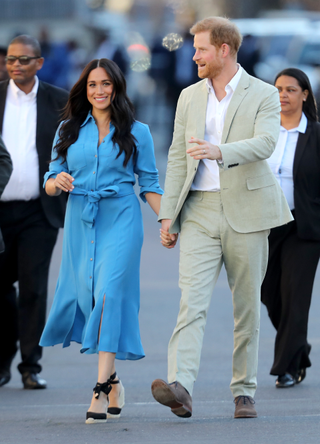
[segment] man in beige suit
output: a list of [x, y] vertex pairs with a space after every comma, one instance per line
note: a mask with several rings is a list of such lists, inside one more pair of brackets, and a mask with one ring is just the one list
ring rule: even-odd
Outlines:
[[197, 22], [191, 29], [194, 39], [195, 54], [193, 60], [198, 64], [198, 75], [203, 80], [182, 91], [177, 107], [173, 140], [170, 148], [164, 193], [159, 218], [162, 222], [162, 243], [168, 248], [174, 248], [180, 231], [180, 276], [179, 283], [182, 293], [177, 323], [169, 344], [168, 357], [168, 384], [159, 378], [152, 383], [152, 393], [157, 401], [171, 408], [173, 413], [181, 417], [190, 417], [192, 413], [192, 391], [198, 372], [206, 318], [212, 293], [223, 263], [226, 269], [234, 307], [234, 334], [233, 375], [230, 387], [235, 400], [235, 418], [257, 417], [253, 399], [256, 389], [260, 311], [260, 288], [265, 274], [268, 257], [268, 236], [270, 228], [288, 223], [292, 218], [284, 196], [265, 159], [269, 158], [275, 148], [280, 128], [280, 104], [277, 90], [272, 86], [248, 75], [237, 63], [237, 54], [242, 38], [236, 26], [227, 19], [214, 17]]

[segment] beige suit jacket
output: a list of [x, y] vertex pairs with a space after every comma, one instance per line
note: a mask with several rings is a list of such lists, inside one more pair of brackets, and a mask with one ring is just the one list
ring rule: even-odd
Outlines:
[[[223, 164], [219, 169], [220, 174], [221, 196], [224, 212], [228, 222], [235, 231], [242, 233], [256, 232], [285, 224], [292, 220], [292, 216], [282, 191], [265, 159], [269, 158], [274, 150], [280, 132], [280, 106], [278, 90], [274, 87], [248, 75], [244, 70], [227, 110], [220, 148], [223, 158]], [[192, 136], [204, 140], [208, 91], [205, 79], [182, 91], [177, 106], [173, 139], [169, 152], [164, 194], [162, 198], [159, 219], [172, 219], [170, 233], [180, 232], [180, 213], [196, 174], [199, 162], [187, 155], [186, 151], [191, 145], [188, 141]]]

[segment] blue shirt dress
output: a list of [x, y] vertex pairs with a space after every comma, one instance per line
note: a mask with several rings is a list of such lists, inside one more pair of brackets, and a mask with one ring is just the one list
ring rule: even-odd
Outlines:
[[[45, 182], [63, 171], [73, 176], [75, 188], [69, 195], [65, 220], [62, 260], [52, 308], [40, 341], [40, 346], [50, 346], [60, 343], [66, 348], [72, 340], [82, 344], [81, 352], [92, 353], [103, 351], [116, 353], [116, 358], [135, 360], [144, 357], [144, 351], [141, 343], [138, 317], [140, 301], [140, 258], [143, 239], [143, 226], [140, 205], [133, 188], [136, 173], [140, 187], [140, 197], [145, 202], [145, 194], [149, 192], [163, 194], [158, 182], [158, 172], [155, 165], [153, 142], [148, 126], [139, 122], [133, 122], [132, 133], [136, 139], [137, 151], [135, 158], [131, 157], [127, 167], [123, 167], [124, 153], [116, 159], [120, 149], [112, 141], [114, 127], [110, 123], [110, 131], [98, 148], [98, 128], [90, 112], [80, 129], [78, 140], [68, 149], [66, 162], [61, 163], [61, 159], [51, 162], [49, 171], [45, 176]], [[57, 131], [53, 147], [59, 140]], [[53, 160], [57, 154], [53, 149]]]

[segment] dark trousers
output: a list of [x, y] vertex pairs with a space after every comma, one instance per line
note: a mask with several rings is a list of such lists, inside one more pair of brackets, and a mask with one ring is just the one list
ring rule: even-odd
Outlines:
[[[47, 222], [41, 206], [40, 199], [29, 201], [22, 201], [0, 202], [0, 223], [5, 245], [5, 252], [0, 255], [0, 335], [2, 342], [0, 353], [0, 372], [5, 373], [10, 371], [10, 367], [17, 350], [17, 343], [19, 339], [22, 361], [18, 367], [20, 373], [29, 372], [38, 373], [42, 370], [38, 362], [42, 355], [42, 349], [39, 345], [40, 337], [45, 324], [48, 276], [50, 262], [58, 231]], [[19, 294], [18, 298], [13, 284], [18, 281], [19, 285]]]
[[288, 224], [271, 230], [269, 238], [269, 260], [266, 274], [261, 291], [261, 300], [266, 306], [272, 323], [277, 331], [274, 352], [274, 360], [270, 374], [275, 375], [282, 375], [288, 372], [294, 377], [300, 369], [310, 367], [309, 355], [311, 348], [307, 341], [308, 318], [314, 280], [320, 253], [320, 241], [305, 240], [298, 238], [296, 220]]

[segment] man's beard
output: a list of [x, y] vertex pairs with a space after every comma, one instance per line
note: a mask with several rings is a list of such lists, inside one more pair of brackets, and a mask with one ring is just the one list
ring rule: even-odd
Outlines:
[[216, 61], [210, 65], [206, 65], [207, 73], [200, 75], [199, 70], [198, 71], [198, 76], [203, 79], [206, 78], [214, 79], [220, 75], [224, 67], [223, 62], [221, 61]]
[[217, 62], [215, 62], [214, 65], [210, 66], [209, 69], [209, 76], [208, 76], [210, 79], [214, 79], [218, 77], [221, 73], [224, 67], [223, 62], [221, 61]]

